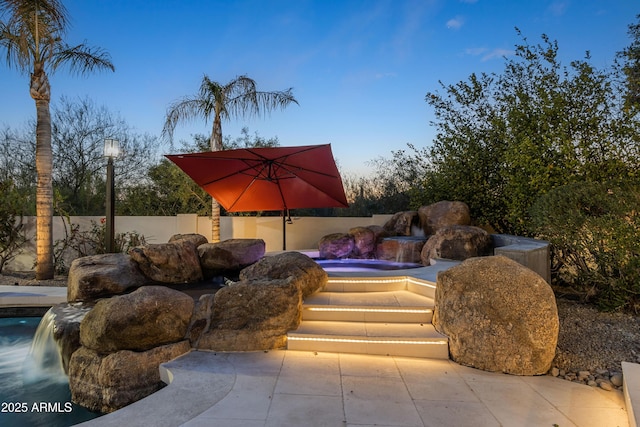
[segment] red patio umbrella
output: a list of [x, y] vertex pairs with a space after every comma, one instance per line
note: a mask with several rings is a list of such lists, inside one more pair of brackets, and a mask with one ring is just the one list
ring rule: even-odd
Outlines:
[[215, 199], [229, 212], [254, 211], [272, 211], [277, 210], [283, 212], [283, 249], [286, 249], [284, 222], [287, 210], [298, 208], [348, 207], [341, 178], [336, 166], [329, 144], [308, 146], [252, 148], [172, 155], [165, 156], [178, 166]]

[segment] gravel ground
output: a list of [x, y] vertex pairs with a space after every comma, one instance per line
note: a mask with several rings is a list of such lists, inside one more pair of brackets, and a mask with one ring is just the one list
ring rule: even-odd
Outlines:
[[[556, 355], [549, 374], [564, 379], [600, 387], [604, 389], [620, 388], [622, 384], [621, 361], [640, 363], [640, 317], [621, 313], [607, 313], [599, 312], [594, 308], [571, 300], [559, 298], [557, 302], [560, 326]], [[53, 280], [37, 281], [33, 272], [0, 273], [0, 285], [33, 286], [66, 286], [67, 276], [56, 276]]]
[[67, 276], [56, 275], [52, 280], [35, 280], [35, 272], [3, 272], [0, 276], [0, 285], [29, 286], [46, 286], [65, 287], [67, 282]]
[[605, 389], [620, 388], [622, 384], [622, 375], [621, 362], [640, 363], [640, 317], [622, 313], [603, 313], [592, 307], [573, 301], [562, 299], [557, 299], [560, 328], [556, 353], [550, 374], [572, 381], [580, 382]]

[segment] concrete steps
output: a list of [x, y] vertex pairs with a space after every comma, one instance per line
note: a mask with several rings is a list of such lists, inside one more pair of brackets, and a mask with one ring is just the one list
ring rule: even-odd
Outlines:
[[448, 338], [436, 332], [431, 323], [434, 305], [433, 297], [429, 296], [430, 290], [423, 292], [414, 290], [410, 291], [406, 280], [397, 279], [385, 280], [367, 280], [363, 279], [337, 280], [330, 280], [325, 290], [311, 296], [304, 301], [302, 322], [298, 330], [288, 333], [288, 349], [295, 350], [350, 353], [448, 359]]

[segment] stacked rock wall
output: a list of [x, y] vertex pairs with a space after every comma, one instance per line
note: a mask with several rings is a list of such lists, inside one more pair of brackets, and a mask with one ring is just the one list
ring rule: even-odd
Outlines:
[[344, 233], [336, 233], [325, 236], [319, 241], [319, 257], [326, 259], [336, 259], [353, 258], [357, 259], [372, 258], [390, 261], [429, 264], [432, 258], [443, 258], [457, 260], [462, 260], [475, 256], [489, 255], [491, 248], [491, 236], [479, 227], [472, 227], [469, 209], [465, 203], [457, 201], [441, 201], [430, 205], [421, 207], [416, 211], [407, 211], [395, 213], [382, 227], [355, 227]]
[[[210, 245], [201, 235], [180, 235], [172, 237], [169, 243], [134, 248], [129, 254], [107, 254], [81, 258], [73, 261], [69, 275], [67, 307], [82, 305], [82, 316], [76, 316], [74, 325], [69, 325], [67, 343], [69, 383], [73, 401], [94, 411], [111, 412], [147, 396], [163, 386], [159, 376], [159, 365], [195, 348], [222, 350], [264, 350], [286, 346], [286, 332], [297, 327], [300, 321], [302, 298], [325, 286], [327, 279], [325, 271], [305, 255], [288, 253], [264, 258], [265, 242], [258, 239], [235, 239]], [[230, 274], [242, 279], [212, 293], [201, 295], [198, 302], [185, 293], [163, 285], [189, 286], [217, 274]]]

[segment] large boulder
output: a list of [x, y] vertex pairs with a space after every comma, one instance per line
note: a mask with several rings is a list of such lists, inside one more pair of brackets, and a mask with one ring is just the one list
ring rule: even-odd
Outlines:
[[411, 238], [407, 236], [399, 236], [395, 237], [390, 237], [381, 239], [376, 248], [376, 259], [406, 263], [421, 263], [421, 252], [424, 245], [425, 245], [426, 239], [422, 238]]
[[167, 243], [171, 243], [180, 240], [186, 240], [190, 241], [194, 244], [196, 248], [203, 244], [207, 244], [208, 242], [207, 238], [201, 234], [195, 233], [190, 233], [186, 234], [176, 234], [170, 237]]
[[101, 354], [93, 350], [83, 347], [77, 350], [71, 358], [69, 373], [69, 385], [72, 401], [90, 410], [105, 413], [109, 413], [128, 405], [149, 395], [163, 387], [159, 372], [159, 365], [190, 351], [189, 342], [185, 340], [180, 342], [157, 347], [144, 352], [137, 352], [126, 350], [108, 354]]
[[352, 257], [356, 258], [365, 259], [373, 258], [375, 256], [376, 246], [376, 237], [375, 232], [368, 228], [364, 227], [354, 227], [349, 230], [349, 234], [354, 238], [354, 247], [352, 253]]
[[408, 236], [413, 235], [413, 228], [419, 226], [419, 217], [417, 211], [407, 211], [403, 212], [397, 212], [384, 224], [383, 228], [388, 231], [391, 235]]
[[139, 269], [137, 263], [133, 261], [129, 255], [123, 254], [103, 254], [78, 258], [73, 261], [69, 270], [67, 286], [67, 302], [92, 301], [101, 298], [124, 293], [127, 289], [139, 287], [149, 282]]
[[[286, 343], [286, 332], [297, 328], [301, 320], [303, 298], [315, 292], [326, 285], [329, 276], [319, 265], [306, 255], [296, 252], [286, 252], [272, 256], [266, 256], [256, 263], [242, 270], [239, 275], [240, 281], [232, 284], [218, 291], [214, 296], [210, 326], [202, 321], [198, 322], [204, 330], [199, 336], [196, 347], [202, 349], [225, 351], [241, 351], [264, 350], [284, 347]], [[208, 309], [204, 305], [198, 310], [206, 313]]]
[[437, 280], [433, 324], [438, 331], [448, 336], [451, 358], [458, 363], [484, 370], [519, 375], [544, 375], [549, 369], [555, 354], [559, 329], [559, 321], [555, 297], [551, 288], [542, 277], [518, 263], [503, 256], [492, 256], [469, 259], [439, 274]]
[[354, 249], [355, 245], [354, 237], [347, 233], [332, 233], [322, 237], [319, 242], [319, 254], [320, 258], [329, 259], [340, 259], [345, 258], [351, 255]]
[[426, 206], [419, 207], [418, 211], [421, 227], [423, 228], [425, 235], [434, 235], [440, 228], [453, 225], [471, 225], [470, 211], [466, 203], [458, 201], [439, 201], [439, 202]]
[[197, 282], [202, 280], [203, 276], [196, 246], [190, 239], [179, 239], [170, 243], [162, 244], [151, 244], [133, 248], [129, 252], [133, 260], [137, 262], [143, 274], [155, 282], [176, 284]]
[[99, 301], [91, 311], [85, 316], [80, 325], [80, 339], [83, 346], [101, 353], [111, 352], [122, 350], [144, 351], [157, 346], [179, 341], [185, 338], [195, 304], [191, 297], [181, 292], [160, 286], [146, 286], [138, 289], [132, 293]]
[[220, 290], [214, 295], [213, 313], [210, 331], [201, 335], [198, 345], [198, 349], [233, 351], [244, 351], [263, 350], [282, 347], [286, 340], [286, 332], [297, 328], [301, 320], [302, 294], [293, 276], [283, 279], [267, 278], [263, 279], [243, 280]]
[[437, 232], [428, 239], [421, 252], [421, 262], [425, 265], [430, 265], [430, 259], [439, 259], [464, 260], [473, 257], [490, 255], [492, 251], [492, 240], [490, 235], [484, 230], [480, 228], [472, 226], [446, 226], [437, 230]]
[[216, 243], [208, 243], [198, 246], [198, 252], [200, 260], [205, 276], [210, 277], [231, 272], [238, 272], [243, 268], [248, 266], [256, 262], [264, 256], [265, 252], [265, 242], [261, 239], [231, 239]]
[[312, 259], [306, 255], [298, 252], [286, 252], [277, 255], [264, 257], [258, 262], [242, 270], [239, 276], [241, 280], [252, 280], [264, 278], [275, 279], [285, 279], [291, 276], [295, 279], [295, 284], [301, 289], [303, 299], [312, 294], [325, 286], [328, 280], [328, 274]]
[[366, 227], [368, 229], [374, 233], [374, 241], [377, 243], [381, 239], [385, 237], [390, 237], [396, 233], [390, 233], [389, 231], [385, 230], [383, 226], [377, 225], [370, 225]]

